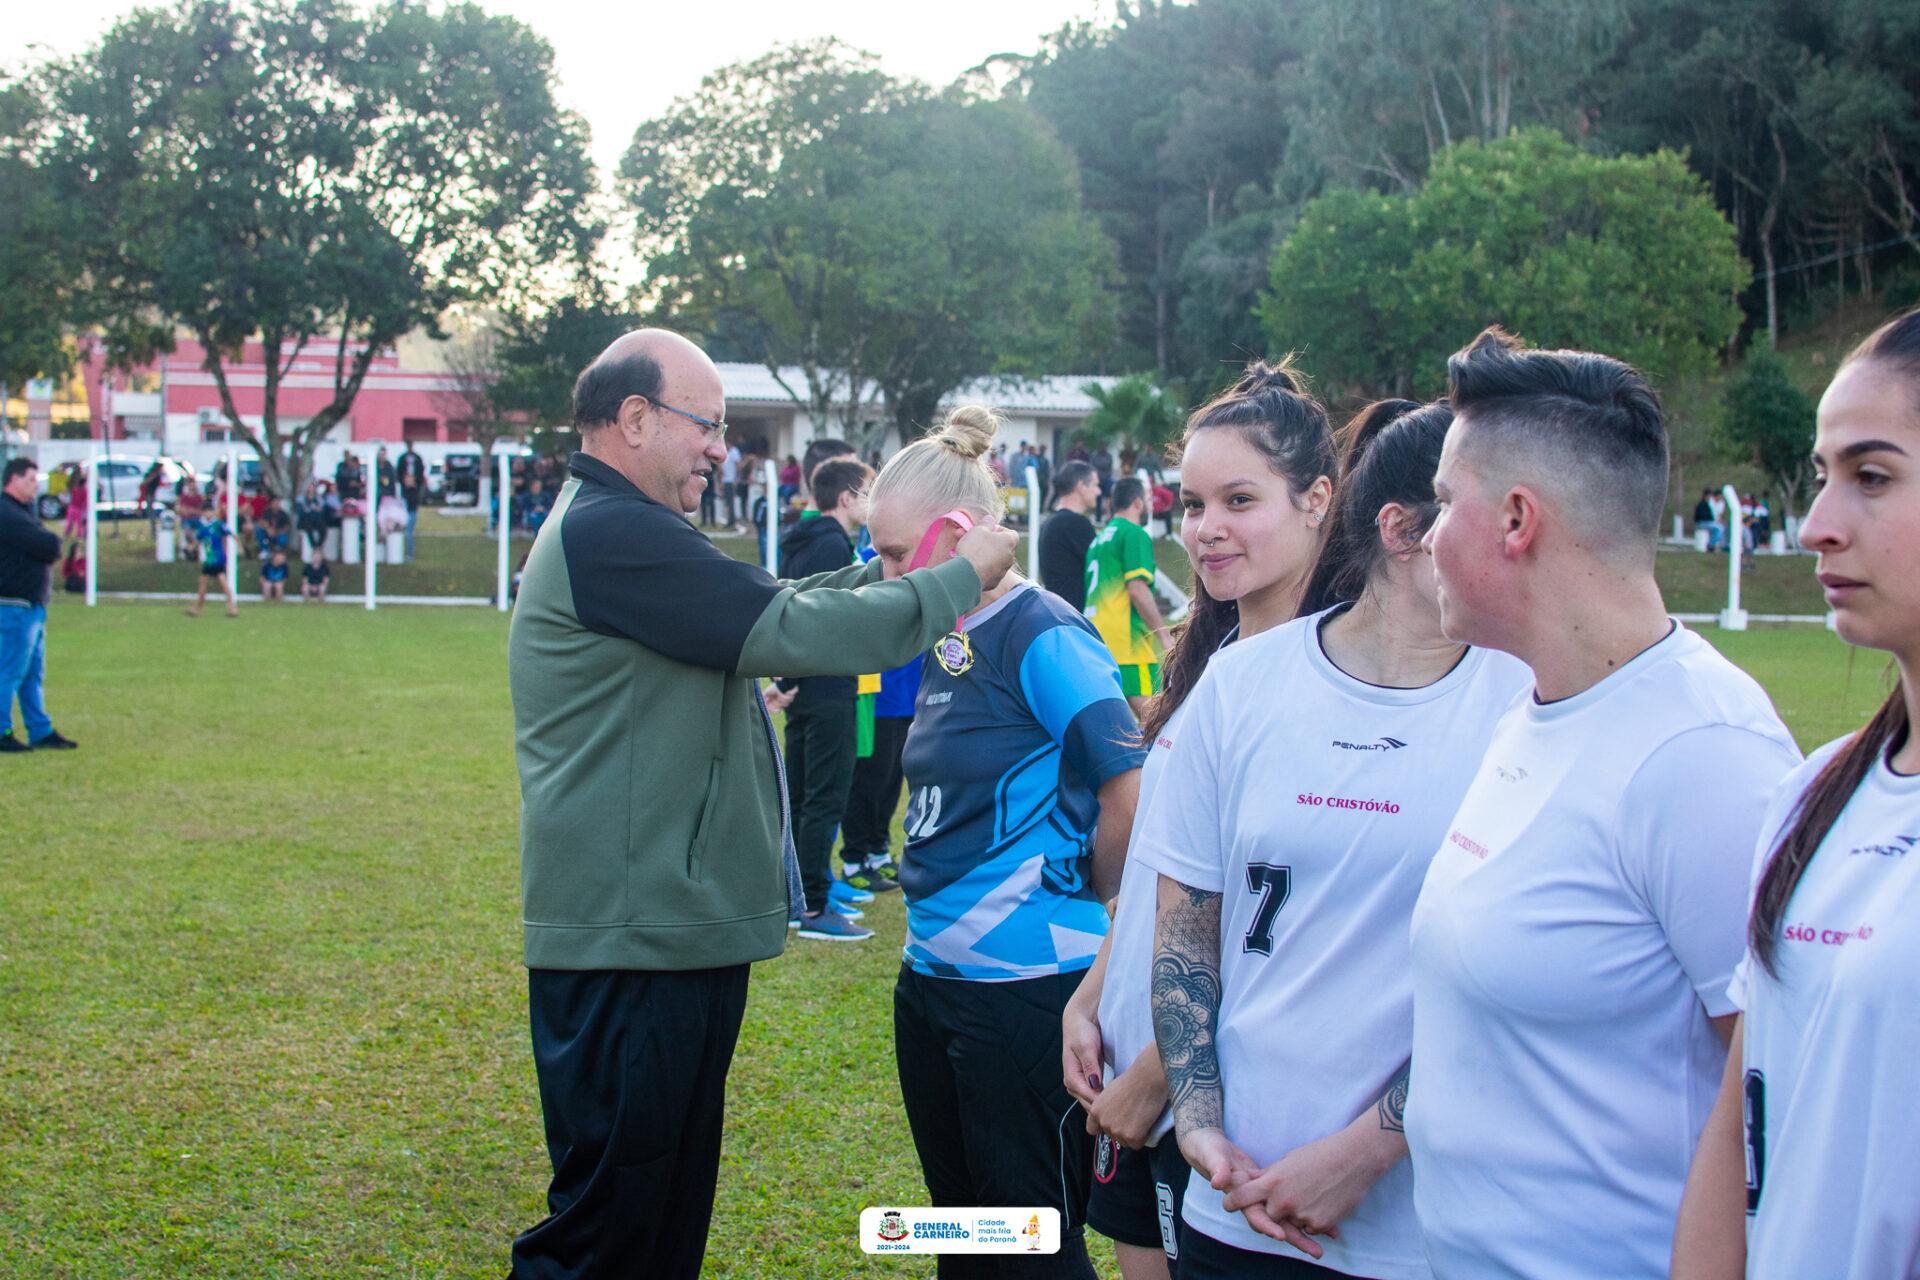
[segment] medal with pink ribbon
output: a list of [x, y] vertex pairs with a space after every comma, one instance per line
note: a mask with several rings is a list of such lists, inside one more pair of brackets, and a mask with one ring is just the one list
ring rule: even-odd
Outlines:
[[[949, 675], [959, 676], [970, 668], [975, 658], [965, 631], [965, 614], [957, 621], [955, 629], [937, 643], [933, 650], [936, 660]], [[926, 567], [941, 536], [949, 522], [965, 532], [974, 528], [975, 522], [965, 511], [954, 509], [937, 518], [929, 525], [908, 566], [908, 572]]]

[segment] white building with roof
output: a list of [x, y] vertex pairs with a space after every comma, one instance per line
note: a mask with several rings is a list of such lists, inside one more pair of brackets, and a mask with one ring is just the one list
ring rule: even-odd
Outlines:
[[[726, 399], [730, 441], [745, 451], [774, 457], [799, 456], [815, 438], [847, 437], [840, 415], [817, 425], [809, 412], [789, 395], [780, 381], [804, 396], [807, 382], [799, 367], [782, 368], [780, 380], [761, 364], [719, 363]], [[1011, 453], [1026, 444], [1046, 445], [1049, 457], [1060, 457], [1071, 433], [1098, 405], [1085, 389], [1089, 383], [1106, 387], [1120, 380], [1115, 376], [1067, 375], [1028, 379], [991, 377], [970, 382], [942, 401], [943, 408], [965, 403], [983, 403], [1000, 411], [1007, 418], [998, 439]], [[891, 427], [875, 445], [885, 456], [902, 445]], [[878, 428], [884, 417], [877, 404], [861, 420]]]

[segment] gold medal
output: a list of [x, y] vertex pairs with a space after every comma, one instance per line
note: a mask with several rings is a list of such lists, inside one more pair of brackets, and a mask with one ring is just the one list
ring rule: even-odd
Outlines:
[[933, 652], [939, 665], [950, 674], [957, 677], [965, 673], [973, 664], [974, 658], [969, 641], [963, 631], [956, 630], [943, 638], [935, 645]]

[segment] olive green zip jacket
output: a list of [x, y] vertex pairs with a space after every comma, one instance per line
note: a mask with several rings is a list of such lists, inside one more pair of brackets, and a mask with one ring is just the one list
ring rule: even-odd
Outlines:
[[695, 970], [767, 959], [782, 952], [791, 912], [785, 791], [772, 725], [759, 698], [756, 677], [849, 674], [894, 668], [929, 649], [980, 598], [978, 575], [964, 559], [883, 583], [877, 561], [796, 582], [778, 582], [759, 567], [727, 557], [677, 512], [649, 499], [610, 466], [579, 454], [526, 562], [507, 645], [522, 801], [521, 854], [525, 962], [530, 968]]

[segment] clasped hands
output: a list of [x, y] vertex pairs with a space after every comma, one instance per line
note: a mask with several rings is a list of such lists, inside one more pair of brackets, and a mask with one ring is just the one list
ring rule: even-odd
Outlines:
[[1325, 1252], [1313, 1236], [1339, 1238], [1338, 1224], [1356, 1209], [1382, 1171], [1372, 1151], [1358, 1142], [1349, 1128], [1295, 1149], [1263, 1170], [1220, 1129], [1206, 1128], [1179, 1137], [1181, 1153], [1214, 1189], [1225, 1192], [1224, 1208], [1241, 1213], [1258, 1233], [1287, 1243], [1318, 1260]]

